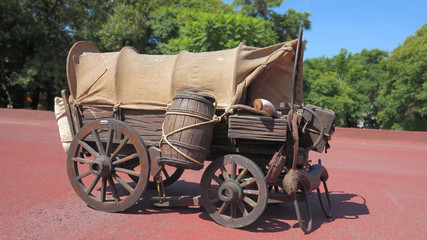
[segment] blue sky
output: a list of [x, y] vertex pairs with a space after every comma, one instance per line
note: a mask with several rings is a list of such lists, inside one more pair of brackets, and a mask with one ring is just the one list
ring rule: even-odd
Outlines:
[[341, 48], [346, 48], [349, 52], [355, 53], [359, 52], [363, 49], [374, 49], [376, 48], [390, 52], [404, 42], [408, 36], [415, 34], [416, 30], [427, 23], [427, 0], [402, 0], [400, 1], [392, 0], [309, 0], [286, 0], [281, 7], [274, 10], [279, 13], [284, 13], [288, 8], [292, 8], [300, 12], [309, 12], [312, 14], [310, 18], [312, 24], [310, 30], [304, 32], [303, 38], [308, 41], [304, 55], [304, 59], [323, 56], [330, 57], [337, 55]]

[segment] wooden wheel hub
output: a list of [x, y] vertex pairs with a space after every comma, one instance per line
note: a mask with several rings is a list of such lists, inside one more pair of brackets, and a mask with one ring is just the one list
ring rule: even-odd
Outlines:
[[222, 201], [227, 202], [236, 202], [243, 198], [242, 197], [243, 194], [242, 189], [239, 183], [233, 180], [228, 180], [221, 184], [221, 185], [218, 191], [218, 196]]
[[110, 175], [113, 169], [112, 162], [108, 157], [104, 156], [98, 156], [94, 161], [90, 163], [90, 165], [89, 169], [92, 174], [103, 177], [106, 177]]

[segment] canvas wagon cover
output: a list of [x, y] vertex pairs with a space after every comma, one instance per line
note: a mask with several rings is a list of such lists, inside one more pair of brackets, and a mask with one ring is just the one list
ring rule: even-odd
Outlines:
[[[292, 88], [292, 79], [297, 43], [297, 39], [263, 48], [250, 47], [242, 43], [236, 48], [227, 50], [198, 53], [183, 51], [176, 55], [152, 55], [140, 54], [133, 47], [125, 47], [119, 52], [101, 53], [98, 48], [87, 42], [77, 42], [70, 50], [67, 61], [67, 75], [70, 92], [70, 102], [78, 105], [87, 106], [155, 110], [165, 110], [171, 103], [175, 95], [182, 91], [190, 89], [199, 89], [215, 96], [218, 109], [226, 109], [236, 103], [251, 105], [254, 99], [259, 98], [269, 99], [277, 108], [281, 102], [291, 102]], [[302, 56], [300, 57], [296, 102], [298, 104], [303, 103], [302, 76]]]

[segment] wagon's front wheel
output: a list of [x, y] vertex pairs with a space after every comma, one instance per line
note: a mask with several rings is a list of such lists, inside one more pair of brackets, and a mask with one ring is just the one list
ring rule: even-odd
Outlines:
[[264, 175], [259, 167], [249, 159], [240, 155], [231, 154], [217, 159], [208, 166], [203, 175], [201, 181], [201, 195], [204, 207], [213, 220], [219, 224], [228, 227], [237, 228], [246, 226], [254, 222], [264, 212], [268, 199], [266, 183], [264, 179]]
[[[70, 181], [77, 195], [87, 203], [91, 208], [109, 212], [116, 212], [125, 210], [135, 204], [140, 198], [146, 189], [150, 172], [150, 160], [145, 145], [137, 133], [126, 124], [120, 121], [112, 119], [105, 119], [101, 120], [95, 120], [88, 123], [75, 135], [69, 149], [67, 161], [67, 170]], [[135, 183], [128, 175], [136, 176], [138, 179]]]

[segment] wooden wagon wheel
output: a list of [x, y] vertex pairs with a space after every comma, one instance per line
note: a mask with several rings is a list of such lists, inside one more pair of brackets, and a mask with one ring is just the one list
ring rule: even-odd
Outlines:
[[[162, 175], [163, 179], [163, 184], [165, 187], [170, 185], [177, 181], [182, 175], [185, 169], [177, 168], [170, 166], [167, 167], [163, 166], [161, 170]], [[148, 188], [155, 190], [157, 189], [157, 184], [155, 180], [153, 178], [152, 182], [150, 179], [148, 182]], [[138, 177], [131, 175], [129, 175], [134, 182], [138, 182]]]
[[[166, 166], [163, 166], [161, 170], [162, 175], [163, 179], [163, 184], [165, 187], [170, 185], [177, 181], [182, 175], [184, 171], [184, 169]], [[154, 180], [148, 182], [148, 188], [153, 189], [157, 189], [157, 184]]]
[[[126, 124], [120, 121], [112, 119], [106, 119], [104, 120], [94, 120], [83, 126], [73, 139], [68, 153], [67, 168], [69, 179], [77, 195], [85, 201], [91, 208], [109, 212], [116, 212], [125, 210], [137, 202], [140, 198], [146, 189], [150, 172], [150, 160], [145, 145], [137, 133]], [[138, 179], [135, 183], [128, 175], [136, 176]]]
[[201, 195], [204, 207], [213, 220], [219, 224], [228, 227], [237, 228], [246, 226], [254, 222], [263, 212], [267, 204], [268, 196], [266, 183], [261, 169], [251, 160], [241, 155], [230, 154], [219, 158], [212, 162], [207, 168], [203, 174], [201, 181]]

